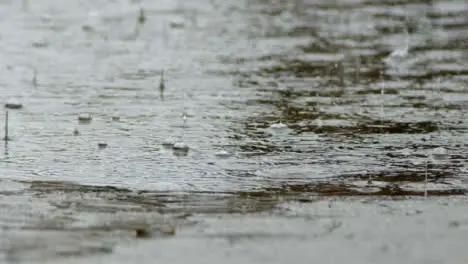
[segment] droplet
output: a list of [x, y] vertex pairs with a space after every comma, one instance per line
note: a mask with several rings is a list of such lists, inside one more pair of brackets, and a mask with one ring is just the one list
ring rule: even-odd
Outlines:
[[271, 125], [270, 126], [271, 129], [280, 130], [286, 129], [289, 127], [281, 122], [278, 122], [280, 123], [276, 123]]
[[162, 143], [162, 146], [165, 148], [173, 148], [176, 141], [176, 140], [172, 138], [167, 138], [169, 139], [165, 139]]
[[446, 149], [442, 147], [438, 147], [432, 150], [431, 150], [429, 155], [431, 160], [434, 162], [437, 162], [444, 161], [448, 160], [450, 156], [448, 153], [447, 149]]
[[172, 28], [184, 28], [185, 26], [185, 24], [183, 20], [181, 19], [175, 19], [169, 23], [169, 26]]
[[316, 125], [318, 128], [322, 128], [323, 126], [323, 122], [321, 118], [318, 118], [314, 121], [316, 121]]
[[103, 149], [107, 147], [109, 145], [106, 143], [101, 143], [103, 142], [99, 143], [98, 144], [99, 149]]
[[86, 113], [83, 113], [78, 116], [78, 121], [82, 123], [88, 123], [92, 121], [92, 118], [90, 114]]
[[188, 154], [189, 148], [185, 143], [181, 142], [178, 142], [174, 144], [172, 148], [174, 156], [187, 156]]
[[189, 147], [183, 142], [177, 142], [173, 145], [173, 149], [180, 150], [187, 150], [188, 152]]
[[7, 100], [9, 101], [4, 104], [5, 108], [10, 109], [21, 109], [23, 106], [20, 102], [14, 99], [9, 99], [11, 100]]
[[137, 228], [135, 231], [135, 236], [138, 238], [148, 238], [152, 236], [150, 235], [152, 235], [150, 230], [143, 228]]
[[232, 156], [232, 154], [224, 150], [221, 150], [215, 153], [216, 158], [217, 157], [222, 158], [226, 158]]

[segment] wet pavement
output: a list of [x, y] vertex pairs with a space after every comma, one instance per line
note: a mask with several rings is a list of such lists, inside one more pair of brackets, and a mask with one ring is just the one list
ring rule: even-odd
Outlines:
[[461, 263], [468, 257], [462, 247], [468, 221], [466, 210], [467, 171], [466, 164], [468, 81], [468, 5], [463, 1], [272, 1], [251, 0], [239, 1], [53, 1], [26, 1], [0, 3], [1, 97], [8, 114], [8, 138], [0, 155], [0, 209], [0, 261], [7, 263], [117, 263], [167, 261], [186, 263], [243, 262], [254, 263], [317, 262], [326, 263]]

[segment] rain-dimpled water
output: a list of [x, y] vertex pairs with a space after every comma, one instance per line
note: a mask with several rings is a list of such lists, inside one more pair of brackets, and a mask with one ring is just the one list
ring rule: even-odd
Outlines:
[[84, 0], [0, 1], [0, 96], [3, 107], [0, 116], [2, 144], [0, 148], [0, 263], [276, 263], [465, 263], [468, 258], [464, 243], [468, 234], [467, 165], [467, 121], [465, 115], [468, 98], [468, 4], [462, 0], [403, 1], [327, 0]]

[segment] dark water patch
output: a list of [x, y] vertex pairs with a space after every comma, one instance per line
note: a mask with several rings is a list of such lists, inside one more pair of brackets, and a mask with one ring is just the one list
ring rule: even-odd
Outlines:
[[459, 88], [461, 89], [453, 89], [445, 88], [441, 88], [438, 90], [442, 93], [450, 93], [463, 94], [467, 94], [468, 92], [468, 90], [466, 90], [461, 87]]
[[271, 153], [275, 153], [282, 152], [288, 148], [281, 147], [273, 143], [267, 144], [269, 143], [263, 142], [248, 142], [250, 143], [239, 144], [238, 148], [240, 149], [241, 154], [247, 157], [251, 157], [263, 155]]
[[422, 102], [407, 102], [409, 103], [405, 103], [397, 105], [390, 106], [386, 106], [386, 108], [403, 108], [424, 109], [430, 109], [435, 111], [446, 110], [463, 110], [464, 106], [461, 104], [452, 104], [436, 105], [428, 103]]
[[116, 186], [102, 186], [82, 185], [73, 183], [56, 181], [34, 181], [30, 182], [26, 181], [20, 181], [23, 183], [30, 183], [30, 189], [34, 191], [35, 190], [46, 192], [49, 190], [64, 192], [71, 192], [94, 193], [127, 193], [132, 192], [128, 189], [115, 187]]
[[302, 133], [307, 132], [312, 132], [320, 134], [338, 134], [354, 136], [355, 135], [378, 134], [422, 134], [434, 132], [439, 130], [438, 123], [430, 121], [412, 122], [396, 122], [385, 120], [373, 120], [369, 118], [365, 120], [356, 120], [357, 125], [334, 126], [324, 125], [319, 126], [315, 125], [292, 125], [289, 127]]
[[140, 87], [130, 87], [114, 86], [105, 86], [101, 88], [105, 89], [103, 90], [107, 90], [124, 91], [135, 91], [142, 90], [142, 88]]
[[[129, 192], [125, 188], [117, 192], [113, 189], [100, 188], [101, 193], [88, 193], [89, 186], [81, 186], [70, 183], [59, 182], [55, 184], [47, 183], [44, 190], [39, 188], [40, 184], [36, 182], [34, 187], [28, 191], [34, 193], [36, 197], [63, 197], [58, 201], [52, 203], [57, 210], [67, 210], [71, 214], [49, 218], [23, 227], [24, 230], [42, 230], [74, 232], [113, 232], [117, 231], [134, 232], [138, 227], [148, 228], [154, 231], [164, 228], [170, 223], [164, 221], [159, 224], [151, 224], [144, 215], [153, 213], [166, 214], [172, 217], [183, 219], [192, 214], [203, 213], [215, 214], [224, 213], [252, 213], [272, 210], [280, 203], [286, 201], [308, 201], [316, 196], [352, 196], [356, 195], [379, 196], [418, 196], [423, 194], [423, 190], [411, 190], [406, 188], [401, 184], [408, 183], [420, 183], [424, 181], [423, 171], [412, 172], [404, 171], [389, 171], [367, 174], [350, 174], [324, 180], [312, 180], [306, 183], [279, 183], [272, 182], [270, 187], [266, 186], [256, 190], [246, 191], [220, 192], [199, 192], [195, 191], [179, 193], [158, 191], [139, 191]], [[142, 214], [140, 218], [130, 218], [116, 219], [100, 224], [95, 224], [84, 226], [74, 226], [74, 223], [84, 221], [78, 215], [85, 212], [102, 214], [131, 213]], [[429, 190], [429, 195], [456, 195], [465, 194], [466, 190], [456, 186], [451, 187], [448, 182], [446, 188]], [[436, 171], [429, 167], [429, 182], [441, 182], [454, 176], [443, 169]], [[354, 182], [366, 182], [371, 175], [373, 182], [380, 182], [374, 186], [370, 183], [366, 184], [354, 184]], [[63, 194], [64, 190], [68, 192], [72, 189], [76, 191], [75, 196]], [[133, 206], [139, 210], [127, 210]], [[63, 188], [64, 184], [73, 187]], [[374, 191], [370, 192], [367, 189], [372, 187]], [[52, 189], [53, 185], [58, 189]]]
[[[51, 219], [38, 225], [23, 227], [27, 229], [37, 229], [58, 230], [65, 229], [64, 225], [68, 225], [79, 220], [73, 218], [73, 214], [86, 213], [114, 214], [119, 213], [156, 213], [173, 215], [177, 218], [181, 215], [196, 213], [218, 213], [255, 212], [272, 209], [278, 201], [274, 200], [253, 200], [236, 198], [235, 192], [220, 192], [194, 191], [178, 193], [174, 192], [137, 190], [131, 191], [127, 189], [114, 187], [82, 185], [70, 182], [50, 181], [35, 181], [31, 182], [24, 181], [20, 182], [31, 186], [25, 191], [32, 194], [36, 197], [55, 199], [50, 201], [50, 205], [59, 210], [71, 210], [72, 214], [65, 219], [60, 217]], [[101, 226], [79, 227], [67, 227], [66, 230], [72, 231], [95, 230], [108, 231], [117, 230], [134, 230], [133, 224], [125, 222], [107, 223]], [[242, 177], [256, 176], [246, 171]]]
[[406, 122], [397, 122], [387, 121], [375, 120], [366, 123], [359, 127], [359, 133], [364, 134], [373, 133], [378, 134], [378, 133], [401, 134], [412, 134], [429, 133], [434, 132], [438, 130], [438, 126], [436, 122], [428, 121], [414, 122], [410, 123]]
[[[420, 166], [410, 165], [408, 164], [404, 170], [389, 170], [378, 172], [362, 174], [347, 174], [345, 177], [348, 179], [354, 179], [365, 180], [372, 179], [372, 181], [391, 183], [417, 182], [422, 183], [426, 180], [426, 173], [424, 165]], [[436, 166], [430, 163], [428, 164], [427, 177], [428, 181], [433, 182], [442, 182], [446, 179], [451, 179], [455, 178], [459, 173], [459, 171], [451, 165], [442, 165]]]
[[411, 102], [412, 101], [419, 101], [426, 100], [426, 96], [424, 95], [402, 95], [401, 98], [403, 99]]
[[[389, 184], [384, 186], [374, 187], [370, 183], [368, 187], [357, 186], [346, 183], [329, 183], [319, 182], [321, 183], [293, 184], [285, 184], [280, 187], [267, 188], [263, 191], [248, 193], [242, 193], [241, 196], [252, 197], [283, 197], [283, 196], [293, 199], [299, 195], [308, 194], [314, 196], [337, 197], [354, 196], [368, 196], [377, 197], [381, 196], [385, 197], [392, 196], [400, 196], [404, 197], [415, 196], [424, 196], [424, 190], [411, 190], [405, 189], [396, 184]], [[446, 188], [448, 189], [434, 190], [428, 190], [427, 193], [430, 196], [440, 196], [465, 195], [468, 190], [461, 188]], [[308, 202], [309, 200], [302, 198], [296, 198], [299, 202], [304, 201]]]
[[360, 90], [356, 92], [356, 93], [360, 95], [373, 94], [382, 94], [382, 93], [387, 95], [392, 94], [390, 95], [395, 95], [399, 94], [399, 91], [396, 89], [370, 89], [368, 90]]

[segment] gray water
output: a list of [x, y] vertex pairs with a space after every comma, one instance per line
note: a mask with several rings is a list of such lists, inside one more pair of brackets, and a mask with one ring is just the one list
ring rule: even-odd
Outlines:
[[[412, 213], [400, 206], [428, 208], [429, 215], [443, 217], [447, 206], [455, 219], [444, 219], [441, 225], [466, 230], [467, 216], [459, 208], [466, 208], [466, 118], [468, 71], [468, 5], [463, 1], [253, 1], [162, 1], [30, 1], [0, 2], [1, 98], [3, 103], [13, 102], [22, 103], [22, 109], [9, 109], [9, 138], [0, 154], [1, 237], [0, 242], [0, 260], [9, 263], [45, 263], [74, 261], [127, 263], [133, 259], [149, 263], [156, 259], [178, 262], [215, 263], [227, 259], [253, 263], [294, 261], [296, 249], [324, 243], [331, 245], [344, 242], [349, 234], [335, 235], [327, 242], [321, 238], [321, 230], [311, 229], [312, 236], [295, 237], [308, 228], [294, 221], [330, 221], [333, 230], [347, 224], [352, 234], [372, 223], [390, 220], [398, 222]], [[355, 258], [343, 258], [351, 263], [392, 263], [404, 260], [418, 263], [437, 258], [416, 253], [410, 258], [395, 245], [407, 239], [409, 232], [395, 234], [384, 262], [378, 262], [369, 248], [361, 248]], [[205, 262], [193, 259], [197, 254], [206, 256], [212, 242], [219, 249], [228, 250], [231, 244], [215, 242], [237, 239], [220, 231], [230, 226], [236, 230], [248, 225], [255, 230], [241, 231], [240, 241], [248, 240], [243, 253], [216, 254]], [[195, 246], [191, 254], [153, 255], [153, 243], [163, 243], [164, 253], [183, 249], [188, 236]], [[409, 230], [423, 234], [439, 249], [443, 241], [437, 241], [420, 228], [421, 215], [405, 222]], [[164, 145], [168, 141], [182, 141], [190, 147], [187, 155], [179, 155]], [[296, 202], [308, 209], [293, 220], [283, 212], [296, 212]], [[408, 45], [404, 58], [388, 59], [393, 50], [403, 48]], [[384, 233], [367, 230], [375, 239], [384, 239], [392, 229], [381, 227]], [[153, 237], [138, 247], [138, 230], [143, 230]], [[442, 147], [448, 153], [440, 160], [433, 160], [429, 154]], [[396, 208], [390, 218], [379, 210], [383, 203], [386, 208]], [[86, 123], [77, 121], [80, 114], [90, 114], [93, 121]], [[164, 70], [165, 91], [162, 99], [158, 88]], [[339, 214], [316, 212], [331, 210], [332, 202], [338, 204]], [[453, 263], [460, 263], [457, 248], [451, 247]], [[321, 262], [340, 261], [340, 257], [325, 255]], [[293, 250], [276, 257], [276, 246]], [[280, 131], [269, 126], [280, 122], [289, 128]], [[445, 240], [458, 241], [446, 232]], [[284, 237], [293, 237], [295, 242], [283, 242]], [[362, 221], [356, 222], [353, 215], [362, 215]], [[139, 22], [140, 9], [144, 14], [144, 22]], [[311, 259], [308, 252], [299, 262]], [[429, 198], [421, 199], [425, 187]], [[107, 148], [99, 148], [98, 143], [107, 143]], [[219, 156], [220, 151], [226, 151], [229, 156]], [[262, 251], [267, 257], [256, 258]], [[366, 246], [366, 239], [357, 237]]]

